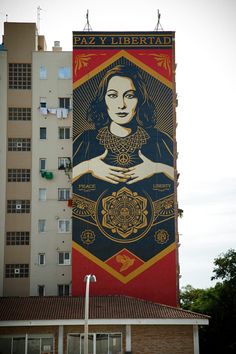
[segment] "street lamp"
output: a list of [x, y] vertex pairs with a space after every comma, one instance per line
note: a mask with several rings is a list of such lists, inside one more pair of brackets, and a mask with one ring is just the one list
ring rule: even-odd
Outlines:
[[84, 335], [84, 354], [88, 354], [88, 326], [89, 308], [89, 290], [90, 282], [96, 282], [96, 276], [91, 274], [85, 276], [84, 280], [86, 283], [85, 302], [85, 316]]

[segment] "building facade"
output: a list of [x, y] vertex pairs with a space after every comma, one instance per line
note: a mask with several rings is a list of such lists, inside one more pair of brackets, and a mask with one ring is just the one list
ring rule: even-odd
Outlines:
[[[179, 275], [178, 252], [176, 181], [175, 102], [174, 58], [172, 54], [172, 73], [166, 65], [170, 81], [165, 78], [166, 73], [157, 77], [160, 82], [171, 89], [170, 105], [173, 121], [172, 139], [175, 143], [170, 153], [175, 154], [173, 165], [174, 173], [173, 197], [160, 204], [154, 200], [157, 212], [152, 215], [158, 218], [161, 209], [165, 208], [170, 214], [161, 214], [163, 218], [170, 216], [174, 230], [171, 243], [167, 244], [168, 236], [162, 229], [156, 230], [154, 242], [159, 242], [161, 257], [156, 259], [162, 270], [157, 279], [158, 270], [150, 264], [150, 284], [157, 289], [155, 280], [159, 279], [163, 289], [159, 299], [164, 299], [161, 305], [149, 300], [151, 288], [147, 288], [146, 300], [137, 299], [142, 294], [133, 282], [130, 293], [122, 292], [120, 287], [114, 288], [114, 280], [99, 275], [99, 264], [86, 266], [80, 252], [80, 259], [74, 258], [74, 293], [71, 292], [72, 235], [71, 230], [72, 206], [76, 207], [77, 216], [90, 218], [90, 225], [94, 224], [94, 214], [85, 199], [80, 204], [76, 198], [72, 203], [71, 183], [72, 172], [72, 52], [63, 52], [59, 42], [55, 42], [52, 51], [47, 51], [45, 39], [38, 34], [35, 23], [5, 23], [3, 44], [0, 48], [0, 181], [0, 347], [1, 353], [74, 354], [84, 352], [85, 322], [84, 272], [97, 271], [98, 281], [91, 290], [94, 296], [90, 298], [89, 324], [89, 352], [95, 354], [153, 354], [159, 352], [163, 354], [199, 354], [198, 337], [198, 325], [208, 325], [209, 317], [177, 308]], [[145, 205], [144, 197], [127, 188], [122, 188], [121, 210], [119, 217], [130, 216], [124, 202], [128, 198], [133, 207]], [[131, 229], [137, 233], [149, 224], [151, 212], [142, 208], [142, 224], [139, 219], [139, 231], [132, 223], [129, 230], [124, 229], [125, 223], [119, 226], [118, 236], [129, 239]], [[146, 75], [153, 75], [153, 71], [133, 57], [133, 51], [119, 57], [125, 56], [125, 64], [129, 61]], [[86, 229], [81, 240], [89, 246], [93, 241], [94, 233]], [[119, 264], [130, 259], [130, 250], [115, 257]], [[106, 196], [102, 215], [108, 214], [111, 199]], [[94, 185], [86, 183], [79, 186], [87, 195]], [[75, 68], [86, 67], [87, 57], [83, 55]], [[111, 228], [113, 221], [107, 217], [101, 226]], [[147, 281], [146, 276], [138, 278], [143, 290]], [[165, 191], [166, 185], [160, 181], [155, 187]], [[108, 266], [114, 270], [117, 265], [108, 261]], [[81, 278], [79, 282], [76, 274], [80, 266]], [[115, 197], [120, 196], [121, 191], [115, 191]], [[99, 60], [104, 58], [104, 53], [100, 53]], [[84, 82], [91, 80], [88, 74]], [[122, 158], [130, 157], [123, 152]], [[90, 91], [94, 93], [93, 86], [89, 86]], [[111, 66], [116, 65], [112, 57]], [[172, 277], [171, 287], [169, 279], [170, 273]], [[91, 57], [100, 52], [95, 50]], [[86, 130], [92, 128], [88, 123]], [[137, 38], [130, 41], [136, 43]], [[107, 296], [111, 289], [112, 295]]]
[[60, 45], [57, 41], [51, 51], [46, 51], [46, 43], [44, 37], [38, 35], [36, 25], [32, 23], [5, 23], [4, 34], [4, 42], [0, 53], [1, 67], [1, 140], [1, 191], [1, 252], [0, 256], [1, 264], [1, 281], [0, 290], [2, 296], [57, 295], [69, 295], [71, 291], [71, 184], [70, 178], [72, 108], [71, 93], [71, 53], [62, 51]]
[[[151, 302], [124, 296], [92, 296], [90, 300], [89, 337], [88, 353], [99, 354], [154, 354], [158, 353], [167, 354], [199, 354], [198, 337], [198, 325], [208, 325], [209, 317], [203, 315], [164, 305], [156, 304]], [[9, 354], [11, 350], [15, 353], [60, 354], [84, 354], [84, 297], [20, 297], [18, 298], [0, 298], [0, 346], [3, 354]]]

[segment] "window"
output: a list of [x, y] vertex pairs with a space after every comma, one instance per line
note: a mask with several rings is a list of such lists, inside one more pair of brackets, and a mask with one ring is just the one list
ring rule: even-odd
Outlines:
[[54, 354], [54, 338], [49, 336], [48, 334], [40, 334], [36, 335], [32, 334], [27, 334], [26, 336], [22, 335], [16, 336], [10, 336], [8, 335], [0, 336], [0, 346], [2, 354], [7, 354], [11, 353], [16, 354], [25, 354], [26, 352], [29, 354]]
[[58, 287], [58, 296], [69, 296], [70, 294], [70, 285], [68, 284], [59, 284]]
[[[121, 333], [94, 333], [88, 335], [88, 341], [89, 353], [98, 354], [120, 354], [122, 351], [122, 337]], [[82, 354], [84, 346], [84, 334], [69, 334], [67, 340], [68, 338], [68, 354]]]
[[46, 168], [46, 158], [40, 158], [39, 161], [39, 169], [41, 170], [45, 170]]
[[59, 220], [58, 221], [58, 232], [61, 233], [68, 233], [70, 232], [70, 228], [71, 222], [69, 219], [61, 219]]
[[40, 108], [46, 108], [47, 104], [46, 102], [46, 98], [44, 97], [40, 97]]
[[71, 253], [69, 252], [58, 252], [58, 264], [61, 265], [70, 265], [71, 263]]
[[67, 98], [59, 98], [59, 106], [60, 108], [64, 108], [69, 109], [70, 107], [70, 98], [66, 97]]
[[46, 127], [40, 127], [40, 139], [46, 139], [47, 133]]
[[70, 128], [68, 127], [59, 127], [58, 133], [59, 135], [59, 139], [70, 139]]
[[29, 245], [30, 243], [30, 233], [25, 231], [14, 231], [12, 232], [6, 232], [6, 245]]
[[45, 253], [39, 253], [38, 256], [38, 264], [41, 265], [45, 265]]
[[71, 165], [71, 159], [68, 157], [59, 157], [58, 160], [58, 168], [59, 170], [63, 170], [67, 167], [70, 167]]
[[8, 278], [28, 278], [29, 276], [29, 264], [6, 264], [5, 267], [5, 277]]
[[46, 201], [46, 189], [44, 188], [39, 188], [39, 201]]
[[38, 222], [38, 232], [40, 233], [44, 233], [46, 230], [46, 220], [44, 219], [39, 219]]
[[13, 338], [13, 344], [14, 352], [12, 353], [17, 354], [22, 354], [24, 353], [25, 343], [25, 338], [21, 336]]
[[9, 107], [8, 110], [8, 119], [11, 121], [30, 121], [31, 119], [31, 108], [23, 108], [13, 107]]
[[38, 296], [45, 296], [45, 285], [38, 285]]
[[47, 77], [47, 70], [45, 66], [41, 65], [40, 64], [39, 73], [39, 78], [42, 79], [46, 79]]
[[31, 89], [31, 64], [17, 64], [10, 63], [9, 66], [9, 89]]
[[58, 188], [58, 200], [61, 201], [66, 201], [70, 199], [70, 195], [71, 193], [70, 188]]
[[8, 151], [30, 151], [31, 149], [31, 139], [27, 138], [8, 138]]
[[7, 213], [30, 213], [30, 200], [8, 200], [7, 203]]
[[29, 182], [30, 180], [30, 169], [8, 169], [8, 182]]
[[71, 77], [71, 68], [69, 67], [60, 67], [58, 70], [58, 77], [61, 79], [70, 79]]

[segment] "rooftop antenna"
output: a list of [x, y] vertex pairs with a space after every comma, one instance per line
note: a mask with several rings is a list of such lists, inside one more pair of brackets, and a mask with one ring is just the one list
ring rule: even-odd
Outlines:
[[157, 13], [158, 21], [156, 27], [155, 26], [155, 31], [163, 31], [162, 25], [161, 25], [160, 21], [161, 15], [159, 11], [159, 10], [158, 8]]
[[39, 5], [37, 8], [37, 25], [38, 35], [40, 32], [40, 22], [41, 18], [40, 17], [40, 13], [42, 10], [42, 9]]
[[85, 27], [84, 26], [84, 31], [92, 31], [92, 28], [89, 22], [89, 10], [87, 10], [86, 17], [86, 22], [87, 20]]

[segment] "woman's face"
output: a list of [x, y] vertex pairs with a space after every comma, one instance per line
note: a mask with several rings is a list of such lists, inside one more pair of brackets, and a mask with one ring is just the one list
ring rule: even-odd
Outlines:
[[105, 100], [108, 114], [112, 121], [120, 125], [125, 125], [129, 123], [133, 118], [136, 113], [136, 108], [138, 101], [138, 99], [136, 95], [136, 91], [133, 82], [130, 78], [126, 77], [119, 76], [115, 76], [110, 79], [108, 84], [107, 91], [105, 95]]

